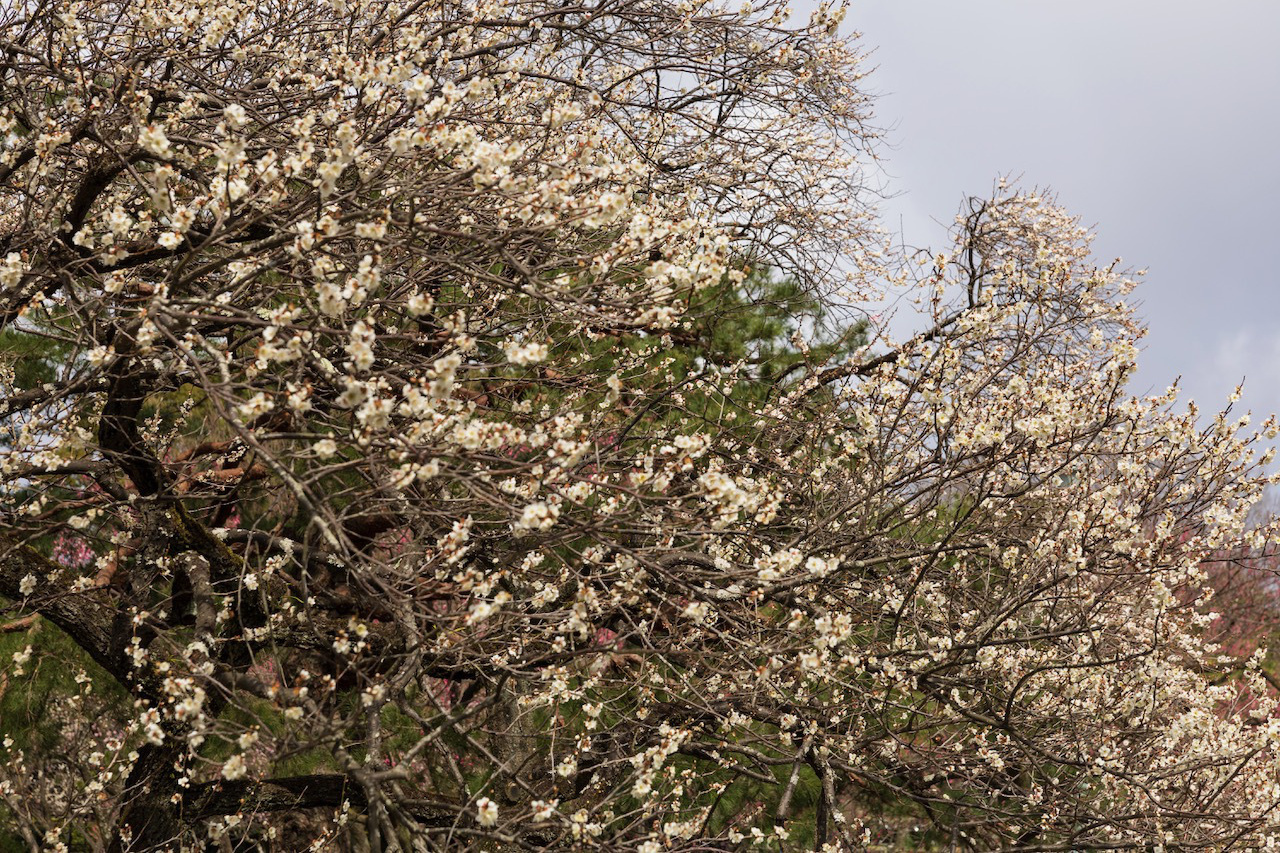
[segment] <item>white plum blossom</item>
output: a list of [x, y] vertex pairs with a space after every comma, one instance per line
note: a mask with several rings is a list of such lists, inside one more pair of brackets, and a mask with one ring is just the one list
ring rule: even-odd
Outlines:
[[352, 327], [350, 333], [350, 340], [346, 347], [347, 354], [351, 356], [354, 365], [358, 371], [368, 370], [373, 364], [375, 359], [374, 346], [376, 339], [376, 334], [372, 327], [364, 320], [359, 320]]
[[544, 343], [529, 342], [527, 343], [509, 343], [504, 345], [504, 351], [507, 359], [510, 363], [518, 365], [526, 365], [535, 364], [546, 360], [548, 353], [548, 346]]
[[542, 501], [536, 501], [524, 507], [518, 519], [512, 526], [517, 536], [522, 535], [527, 532], [544, 530], [548, 529], [554, 525], [559, 516], [559, 508], [554, 502]]
[[171, 145], [162, 127], [153, 123], [145, 126], [139, 131], [138, 144], [151, 153], [159, 157], [166, 158], [170, 157], [172, 153]]
[[240, 104], [232, 103], [224, 107], [223, 111], [223, 115], [229, 127], [234, 130], [239, 130], [247, 123], [248, 119], [246, 111]]
[[20, 254], [16, 252], [9, 252], [0, 266], [0, 288], [9, 289], [16, 287], [20, 282], [26, 269]]
[[241, 754], [235, 753], [222, 764], [221, 773], [222, 778], [229, 780], [237, 780], [245, 777], [248, 772], [247, 764]]
[[498, 805], [485, 796], [476, 801], [476, 818], [478, 823], [484, 827], [491, 827], [496, 825], [498, 820]]

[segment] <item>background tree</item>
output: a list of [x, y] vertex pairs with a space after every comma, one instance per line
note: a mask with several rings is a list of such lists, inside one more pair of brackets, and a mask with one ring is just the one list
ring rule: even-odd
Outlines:
[[[1014, 849], [1266, 845], [1276, 827], [1274, 704], [1255, 669], [1223, 683], [1203, 598], [1202, 557], [1240, 543], [1243, 518], [1261, 484], [1247, 438], [1223, 415], [1204, 433], [1166, 397], [1137, 401], [1124, 392], [1141, 332], [1122, 298], [1133, 282], [1090, 261], [1085, 233], [1048, 199], [1014, 191], [971, 204], [957, 222], [954, 247], [925, 261], [917, 281], [877, 246], [852, 151], [870, 144], [857, 53], [836, 31], [844, 12], [822, 5], [807, 24], [789, 25], [781, 8], [624, 0], [596, 5], [315, 2], [93, 2], [16, 4], [3, 11], [0, 280], [6, 351], [58, 354], [44, 365], [9, 357], [1, 411], [6, 531], [0, 535], [0, 588], [15, 620], [39, 613], [43, 628], [13, 653], [8, 701], [55, 695], [71, 728], [55, 744], [25, 711], [2, 792], [21, 843], [145, 851], [199, 843], [369, 849], [710, 849], [865, 846], [873, 842]], [[926, 326], [906, 342], [872, 341], [837, 306], [868, 301], [885, 283], [914, 286]], [[18, 671], [43, 673], [16, 693]], [[769, 264], [792, 278], [752, 276]]]

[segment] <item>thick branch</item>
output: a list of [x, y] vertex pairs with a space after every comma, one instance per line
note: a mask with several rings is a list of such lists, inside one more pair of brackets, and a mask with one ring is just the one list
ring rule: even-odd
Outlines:
[[[120, 651], [113, 642], [113, 618], [117, 610], [107, 589], [91, 588], [82, 592], [68, 592], [63, 583], [50, 582], [50, 578], [65, 575], [66, 569], [46, 558], [10, 534], [0, 533], [0, 595], [25, 603], [28, 608], [42, 615], [61, 629], [100, 665], [124, 684], [126, 673]], [[23, 580], [29, 577], [34, 579], [34, 587], [26, 596], [22, 592]]]
[[110, 391], [98, 425], [98, 438], [101, 448], [130, 478], [138, 492], [145, 497], [159, 493], [161, 483], [160, 465], [139, 433], [138, 418], [148, 393], [139, 374], [129, 369], [129, 359], [122, 358], [113, 369]]
[[[366, 794], [361, 786], [343, 774], [314, 774], [257, 781], [248, 780], [218, 781], [194, 785], [185, 800], [183, 815], [185, 820], [192, 821], [244, 811], [255, 813], [286, 811], [314, 808], [339, 808], [345, 802], [363, 810], [367, 805]], [[448, 826], [456, 822], [458, 812], [416, 805], [403, 809], [419, 823], [436, 826]]]

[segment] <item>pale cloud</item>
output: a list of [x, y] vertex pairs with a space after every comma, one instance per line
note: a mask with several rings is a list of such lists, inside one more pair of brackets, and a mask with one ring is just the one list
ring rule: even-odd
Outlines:
[[[1260, 334], [1247, 327], [1231, 333], [1224, 334], [1219, 340], [1210, 365], [1189, 372], [1189, 378], [1194, 379], [1195, 385], [1215, 392], [1243, 381], [1247, 394], [1245, 401], [1275, 399], [1280, 398], [1280, 336], [1274, 333]], [[1217, 401], [1211, 397], [1204, 399], [1207, 406]]]

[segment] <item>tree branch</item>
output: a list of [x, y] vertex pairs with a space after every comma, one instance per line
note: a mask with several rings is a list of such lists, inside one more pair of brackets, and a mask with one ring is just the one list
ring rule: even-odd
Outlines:
[[[361, 809], [367, 808], [367, 799], [363, 787], [344, 774], [313, 774], [262, 780], [222, 780], [194, 785], [184, 800], [183, 818], [189, 822], [243, 811], [256, 813], [318, 808], [340, 808], [344, 802]], [[406, 808], [404, 803], [398, 805], [420, 823], [435, 826], [448, 826], [456, 822], [458, 812], [417, 804]]]
[[[24, 603], [27, 608], [42, 615], [66, 633], [99, 664], [122, 683], [126, 683], [126, 672], [120, 650], [113, 641], [113, 620], [117, 610], [108, 590], [96, 587], [80, 592], [67, 592], [64, 578], [59, 582], [49, 580], [66, 574], [66, 569], [46, 558], [11, 534], [0, 532], [0, 595]], [[36, 584], [26, 596], [22, 591], [23, 580], [30, 576]]]

